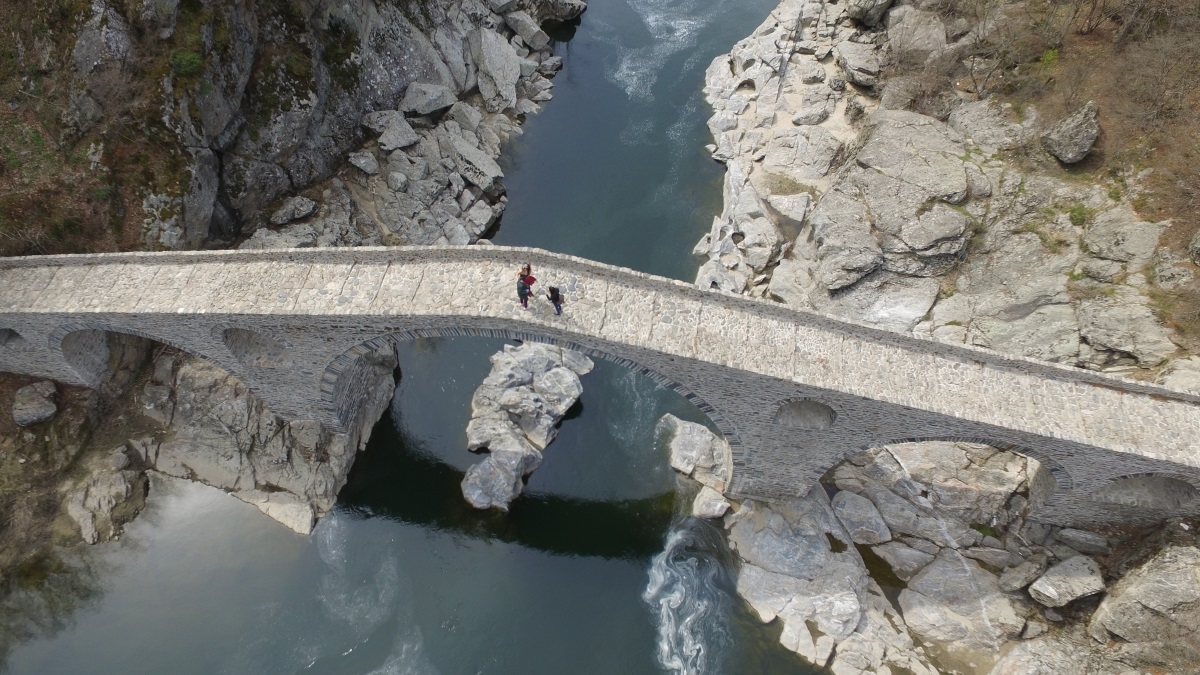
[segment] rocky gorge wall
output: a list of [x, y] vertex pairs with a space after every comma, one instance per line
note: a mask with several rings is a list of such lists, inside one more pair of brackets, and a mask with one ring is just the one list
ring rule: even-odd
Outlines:
[[[1155, 298], [1194, 283], [1197, 266], [1157, 245], [1167, 223], [1144, 222], [1133, 209], [1136, 175], [1088, 181], [1062, 179], [1016, 158], [1044, 154], [1049, 162], [1075, 163], [1087, 156], [1099, 131], [1094, 103], [1056, 124], [965, 89], [943, 94], [944, 113], [936, 117], [914, 110], [920, 84], [911, 77], [888, 77], [897, 62], [959, 61], [1004, 15], [992, 13], [976, 24], [945, 21], [936, 2], [856, 0], [841, 3], [785, 0], [757, 30], [708, 69], [705, 92], [712, 106], [713, 157], [726, 165], [723, 211], [694, 249], [704, 259], [696, 278], [701, 287], [765, 297], [932, 338], [1160, 382], [1195, 391], [1199, 361], [1155, 315]], [[1105, 535], [1036, 523], [1037, 462], [1003, 450], [963, 443], [919, 443], [873, 449], [834, 467], [821, 486], [794, 503], [736, 503], [724, 523], [742, 562], [737, 589], [765, 622], [783, 621], [782, 644], [834, 672], [1126, 672], [1130, 669], [1191, 669], [1197, 652], [1193, 595], [1198, 591], [1194, 523], [1169, 522], [1154, 534], [1114, 530]], [[1180, 590], [1180, 599], [1150, 592], [1151, 577]]]
[[[156, 115], [136, 130], [173, 158], [163, 173], [146, 173], [138, 194], [143, 215], [140, 246], [150, 250], [240, 246], [244, 248], [473, 243], [497, 222], [505, 204], [503, 176], [495, 160], [505, 139], [520, 132], [520, 122], [552, 97], [550, 79], [561, 66], [541, 25], [575, 19], [586, 7], [576, 0], [421, 1], [416, 3], [299, 1], [284, 4], [190, 0], [124, 3], [98, 0], [89, 4], [70, 40], [70, 58], [59, 64], [51, 42], [20, 45], [19, 59], [41, 59], [44, 68], [62, 67], [71, 87], [70, 104], [63, 112], [64, 142], [89, 141], [94, 171], [113, 174], [117, 158], [106, 152], [114, 91], [158, 68], [147, 98]], [[354, 459], [391, 397], [394, 357], [384, 353], [363, 372], [365, 397], [346, 433], [337, 433], [313, 423], [283, 421], [268, 410], [236, 378], [200, 360], [170, 353], [159, 357], [140, 395], [145, 412], [161, 430], [132, 440], [124, 453], [138, 461], [130, 470], [154, 469], [226, 489], [298, 532], [306, 532], [332, 506]], [[86, 490], [67, 500], [90, 542], [120, 533], [119, 523], [88, 536], [90, 522], [103, 521], [130, 495], [86, 499]], [[126, 336], [108, 336], [119, 351], [127, 347], [146, 359], [154, 345]], [[111, 471], [100, 461], [96, 476]], [[125, 382], [104, 385], [122, 392]]]

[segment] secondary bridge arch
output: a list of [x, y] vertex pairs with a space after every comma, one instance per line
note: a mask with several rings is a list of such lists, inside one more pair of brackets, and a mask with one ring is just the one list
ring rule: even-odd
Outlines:
[[[731, 491], [744, 496], [783, 497], [800, 494], [832, 464], [856, 450], [906, 438], [959, 438], [1024, 449], [1057, 465], [1070, 480], [1046, 506], [1045, 517], [1064, 522], [1088, 522], [1104, 516], [1089, 496], [1117, 477], [1147, 474], [1200, 478], [1200, 396], [968, 347], [936, 343], [773, 303], [700, 290], [691, 285], [581, 259], [530, 249], [475, 246], [244, 251], [39, 257], [0, 260], [0, 326], [23, 337], [29, 348], [0, 350], [0, 369], [85, 384], [50, 338], [67, 325], [95, 324], [121, 327], [197, 354], [216, 355], [216, 363], [238, 375], [278, 414], [291, 419], [316, 419], [335, 427], [354, 404], [352, 396], [338, 396], [339, 362], [361, 345], [387, 334], [436, 335], [475, 334], [549, 340], [644, 369], [695, 397], [738, 448]], [[514, 293], [516, 269], [530, 262], [542, 283], [566, 289], [568, 305], [559, 317], [544, 302], [522, 311]], [[781, 405], [814, 400], [837, 414], [824, 424], [799, 404], [781, 416]], [[1200, 515], [1197, 499], [1176, 499], [1181, 514]]]

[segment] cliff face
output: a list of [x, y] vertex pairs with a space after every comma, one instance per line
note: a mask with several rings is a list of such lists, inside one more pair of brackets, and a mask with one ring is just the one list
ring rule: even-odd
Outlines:
[[[483, 3], [479, 1], [293, 0], [283, 3], [236, 0], [39, 0], [30, 10], [32, 20], [7, 27], [11, 50], [5, 50], [3, 86], [16, 111], [12, 124], [28, 142], [9, 147], [17, 156], [4, 179], [60, 197], [83, 184], [34, 236], [34, 223], [6, 225], [20, 241], [5, 246], [9, 254], [122, 248], [181, 249], [227, 244], [266, 221], [262, 213], [279, 198], [313, 186], [335, 174], [371, 133], [362, 124], [367, 113], [396, 109], [414, 82], [426, 87], [446, 103], [412, 100], [407, 112], [414, 127], [435, 129], [452, 103], [461, 100], [479, 108], [494, 132], [471, 144], [494, 157], [503, 138], [514, 132], [519, 118], [549, 98], [547, 76], [555, 71], [540, 24], [576, 17], [585, 6], [573, 0]], [[33, 192], [25, 188], [9, 213], [33, 209]], [[404, 223], [386, 222], [401, 239], [408, 239]], [[77, 230], [99, 230], [110, 225], [87, 243]], [[502, 188], [491, 191], [488, 206], [498, 204]]]

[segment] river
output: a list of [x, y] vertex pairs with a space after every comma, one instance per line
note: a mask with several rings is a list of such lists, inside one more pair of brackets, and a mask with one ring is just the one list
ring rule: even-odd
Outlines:
[[[402, 379], [389, 415], [377, 425], [367, 451], [358, 458], [337, 507], [308, 538], [295, 535], [222, 492], [186, 482], [155, 478], [148, 507], [119, 541], [75, 551], [47, 573], [53, 593], [17, 599], [16, 606], [44, 617], [36, 626], [9, 621], [7, 630], [26, 633], [5, 664], [16, 673], [170, 672], [175, 673], [813, 673], [777, 643], [777, 629], [760, 625], [734, 593], [733, 560], [718, 526], [685, 517], [689, 495], [670, 470], [654, 424], [665, 411], [702, 423], [704, 416], [681, 397], [606, 361], [584, 378], [585, 393], [510, 513], [480, 513], [466, 506], [458, 487], [463, 471], [479, 458], [464, 450], [470, 398], [503, 340], [457, 338], [419, 341], [400, 348]], [[690, 281], [698, 264], [689, 251], [720, 209], [721, 167], [706, 154], [708, 109], [700, 90], [708, 63], [754, 29], [775, 4], [770, 0], [593, 0], [580, 25], [554, 35], [565, 64], [544, 112], [530, 118], [502, 159], [510, 200], [495, 243], [536, 246]]]

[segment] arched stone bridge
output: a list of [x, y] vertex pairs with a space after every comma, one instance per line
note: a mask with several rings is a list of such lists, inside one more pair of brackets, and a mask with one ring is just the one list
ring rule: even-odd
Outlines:
[[[0, 259], [0, 369], [95, 387], [109, 368], [106, 331], [147, 337], [212, 361], [237, 375], [279, 415], [342, 427], [353, 417], [363, 385], [361, 357], [415, 337], [479, 335], [551, 342], [623, 364], [683, 393], [709, 416], [733, 447], [734, 474], [728, 491], [738, 496], [779, 497], [800, 494], [842, 457], [867, 448], [909, 440], [970, 440], [1012, 449], [1039, 460], [1045, 469], [1034, 491], [1048, 495], [1039, 516], [1059, 522], [1083, 523], [1200, 513], [1200, 396], [981, 350], [926, 341], [773, 303], [700, 290], [689, 284], [530, 248], [461, 247], [318, 249], [36, 257]], [[515, 270], [531, 262], [540, 284], [564, 287], [569, 305], [556, 317], [543, 299], [524, 312], [515, 301]]]

